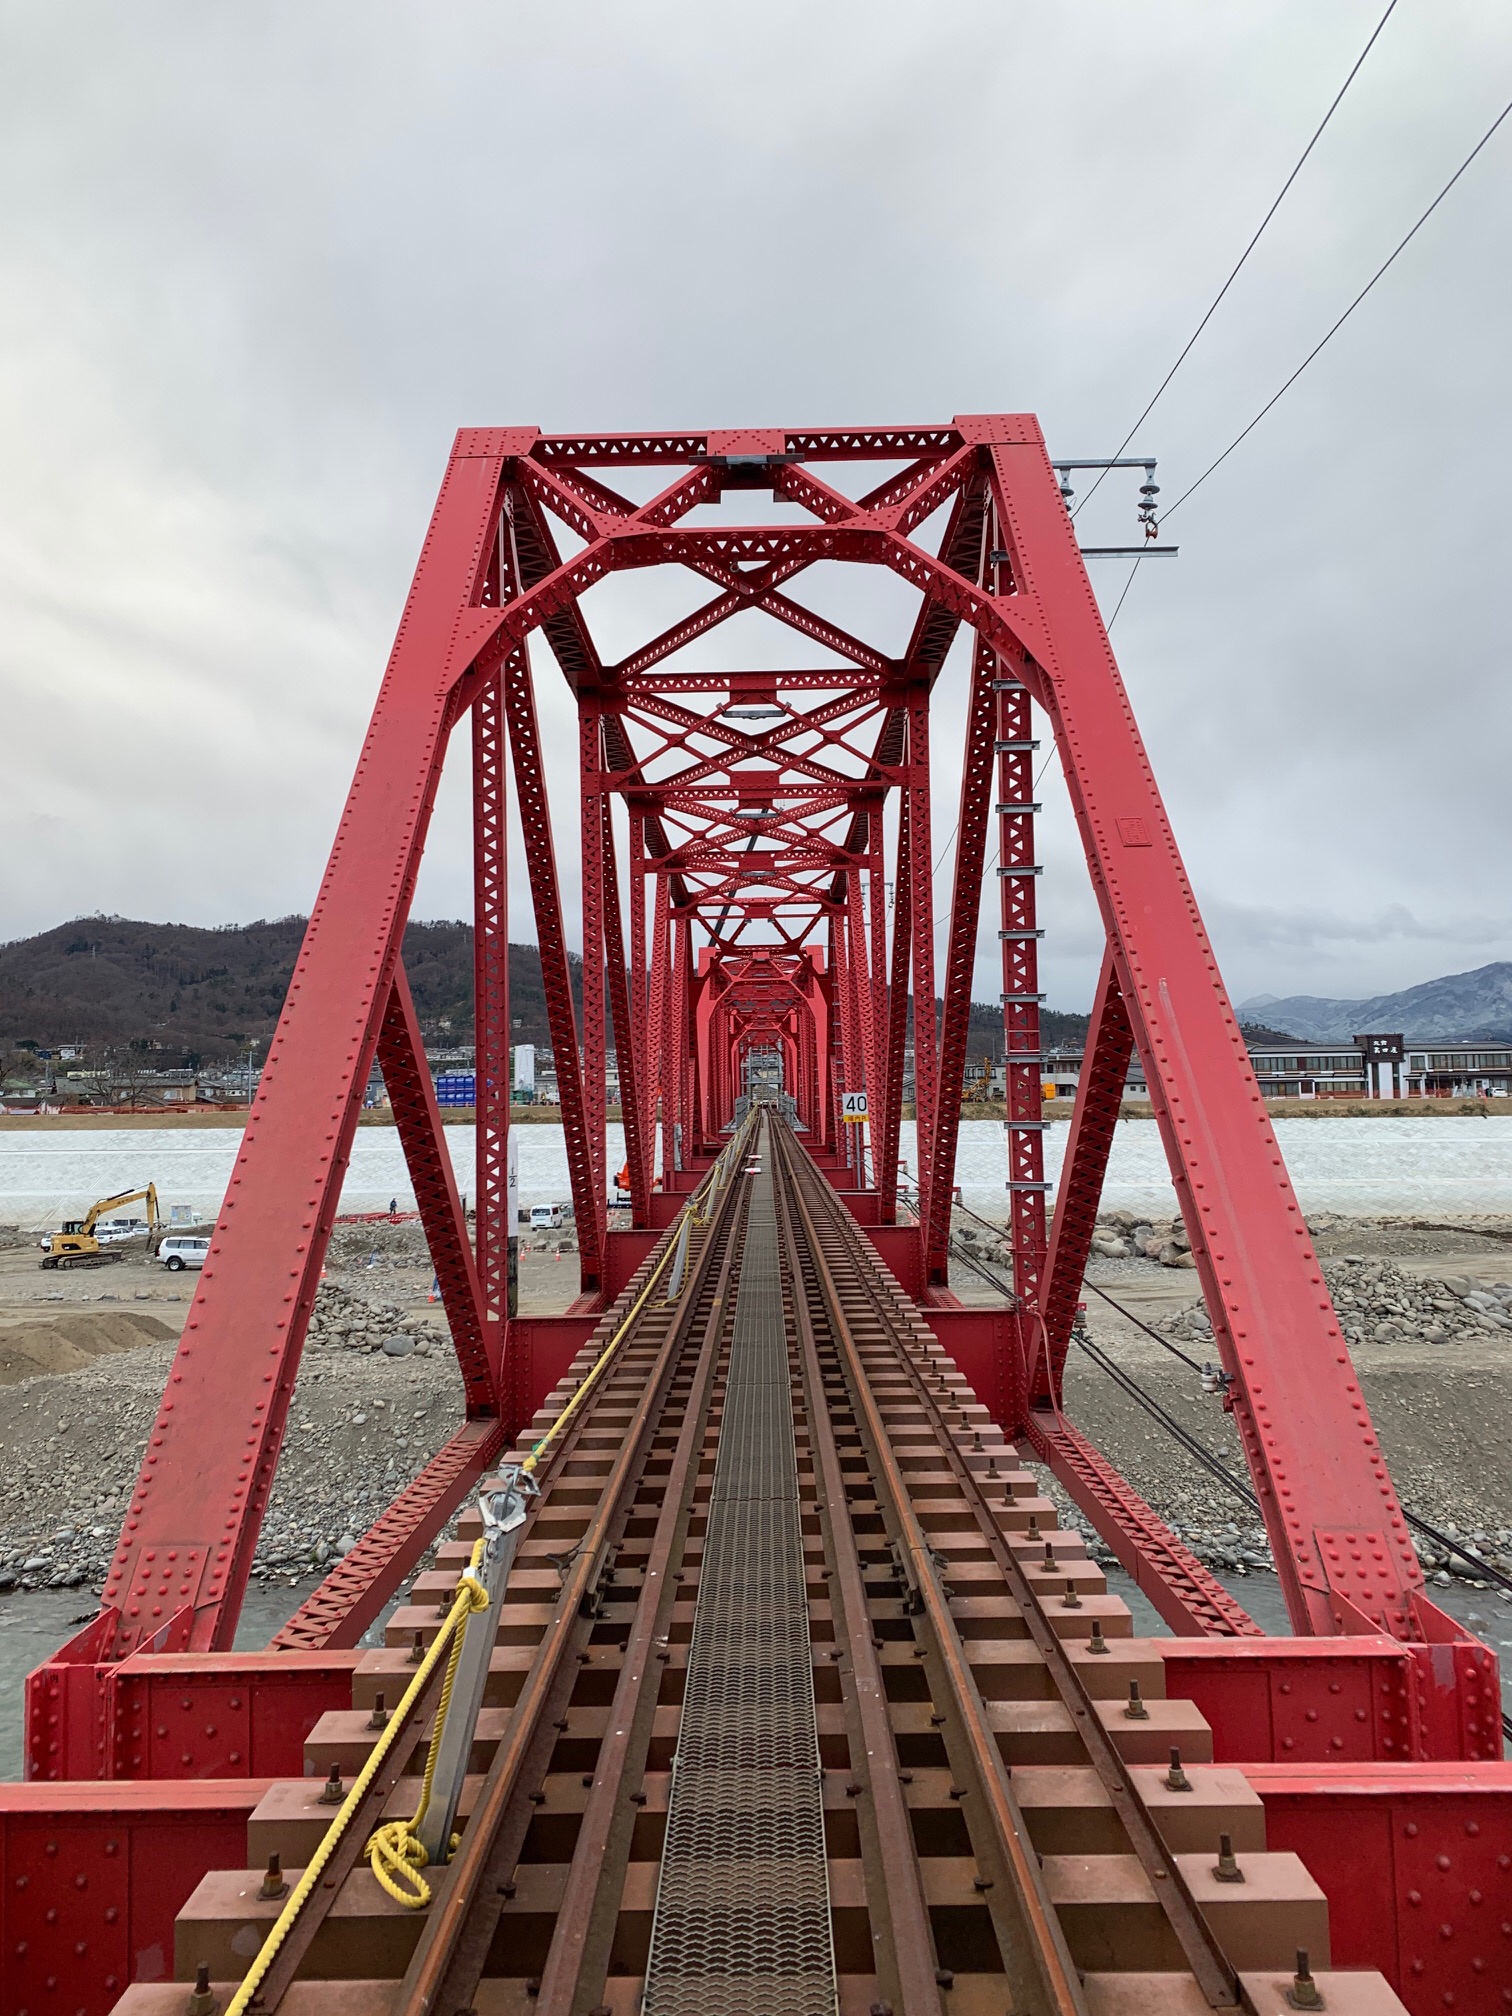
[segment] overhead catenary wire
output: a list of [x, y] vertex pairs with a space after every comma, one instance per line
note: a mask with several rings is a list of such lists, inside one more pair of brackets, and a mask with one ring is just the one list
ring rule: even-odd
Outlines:
[[1105, 633], [1110, 633], [1132, 587], [1142, 561], [1143, 555], [1135, 559], [1116, 605], [1105, 627]]
[[[959, 815], [931, 870], [931, 882], [938, 878], [940, 871], [946, 860], [959, 827]], [[1051, 753], [1047, 755], [1034, 778], [1031, 789], [1036, 792], [1054, 758], [1055, 750], [1052, 745]], [[988, 863], [988, 870], [995, 865], [1000, 848], [994, 854], [993, 861]], [[935, 929], [939, 929], [938, 922]]]
[[[1116, 450], [1114, 458], [1121, 457], [1182, 366], [1241, 272], [1355, 79], [1398, 2], [1390, 1], [1325, 113], [1241, 255], [1152, 396]], [[1092, 484], [1077, 510], [1091, 499], [1109, 471], [1105, 468]], [[1139, 564], [1137, 560], [1119, 602], [1120, 608]]]
[[1354, 313], [1423, 227], [1512, 113], [1512, 101], [1508, 102], [1397, 245], [1292, 373], [1231, 442], [1161, 515], [1164, 523], [1219, 468], [1281, 400]]

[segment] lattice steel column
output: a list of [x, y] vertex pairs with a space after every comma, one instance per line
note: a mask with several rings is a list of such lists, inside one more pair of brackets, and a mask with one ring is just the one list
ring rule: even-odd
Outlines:
[[871, 995], [867, 1010], [872, 1043], [869, 1053], [869, 1099], [872, 1114], [867, 1131], [872, 1147], [873, 1182], [880, 1184], [879, 1167], [880, 1112], [885, 1095], [887, 1004], [887, 954], [885, 880], [882, 807], [878, 800], [869, 813], [867, 899], [867, 924], [870, 940], [869, 962]]
[[727, 1378], [643, 2003], [647, 2016], [835, 2016], [837, 2000], [789, 1359], [768, 1141], [763, 1127], [761, 1173], [753, 1180]]
[[[638, 999], [632, 1015], [632, 984], [627, 970], [610, 797], [600, 793], [602, 841], [603, 919], [609, 997], [615, 1033], [623, 1134], [635, 1225], [649, 1225], [649, 1182], [643, 1146], [643, 1061], [636, 1035], [637, 1020], [643, 1020]], [[638, 880], [632, 875], [632, 889], [639, 894]]]
[[628, 805], [629, 826], [628, 893], [630, 906], [629, 975], [631, 1037], [635, 1052], [636, 1080], [641, 1099], [642, 1188], [649, 1197], [654, 1173], [657, 1114], [656, 1073], [652, 1063], [654, 1053], [650, 1046], [650, 980], [648, 972], [647, 899], [647, 859], [645, 841], [645, 815], [633, 800]]
[[530, 879], [546, 1002], [558, 1083], [563, 1133], [579, 1238], [581, 1279], [585, 1290], [598, 1288], [602, 1267], [603, 1186], [594, 1180], [556, 861], [527, 643], [522, 642], [503, 667], [503, 693], [526, 864]]
[[[517, 1229], [508, 1222], [507, 1191], [508, 1132], [511, 1100], [508, 965], [507, 831], [505, 792], [505, 731], [500, 681], [496, 677], [482, 685], [472, 707], [475, 1041], [476, 1258], [488, 1334], [513, 1314], [510, 1245]], [[501, 1346], [491, 1340], [489, 1355], [497, 1373]]]
[[934, 949], [933, 867], [932, 861], [929, 708], [927, 698], [909, 707], [908, 797], [912, 887], [913, 1015], [917, 1180], [922, 1217], [928, 1219], [938, 1092]]
[[590, 1163], [598, 1212], [603, 1210], [607, 1193], [605, 1175], [606, 1145], [606, 1040], [604, 914], [602, 816], [603, 805], [601, 716], [596, 709], [579, 700], [583, 970], [582, 1063], [583, 1097]]
[[879, 1212], [883, 1223], [896, 1222], [896, 1208], [911, 931], [911, 857], [908, 795], [900, 794], [894, 898], [893, 930], [888, 994], [887, 1057], [883, 1088], [884, 1110], [878, 1153]]
[[665, 1188], [666, 1174], [672, 1167], [672, 1124], [675, 1110], [674, 1083], [668, 1064], [666, 1008], [670, 954], [670, 883], [667, 874], [656, 873], [654, 886], [647, 1045], [650, 1067], [648, 1080], [652, 1122], [651, 1133], [653, 1158], [656, 1152], [656, 1124], [660, 1126], [660, 1167]]
[[1018, 677], [1002, 676], [992, 681], [997, 694], [997, 751], [999, 763], [999, 869], [1008, 1163], [1009, 1229], [1016, 1292], [1028, 1307], [1037, 1309], [1046, 1248], [1046, 1222], [1041, 1071], [1040, 994], [1037, 977], [1037, 945], [1044, 932], [1036, 924], [1035, 880], [1041, 871], [1034, 860], [1033, 754], [1039, 745], [1032, 739], [1029, 691]]
[[670, 1025], [666, 1041], [671, 1081], [671, 1157], [668, 1167], [681, 1171], [691, 1162], [688, 1033], [690, 1013], [691, 956], [691, 919], [674, 911], [671, 916], [672, 945], [672, 987], [669, 1007]]
[[920, 1137], [920, 1167], [928, 1170], [925, 1230], [926, 1279], [940, 1286], [949, 1284], [948, 1254], [956, 1156], [969, 1036], [971, 993], [976, 954], [993, 769], [994, 673], [1000, 663], [990, 646], [977, 639], [967, 711], [958, 823], [958, 841], [943, 985], [943, 1014], [937, 1063], [938, 1085], [934, 1131], [927, 1148]]

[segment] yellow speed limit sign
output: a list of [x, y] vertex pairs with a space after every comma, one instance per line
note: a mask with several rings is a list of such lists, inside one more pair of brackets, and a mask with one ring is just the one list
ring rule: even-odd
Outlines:
[[862, 1123], [868, 1119], [868, 1094], [864, 1091], [847, 1092], [842, 1093], [842, 1118], [847, 1123]]

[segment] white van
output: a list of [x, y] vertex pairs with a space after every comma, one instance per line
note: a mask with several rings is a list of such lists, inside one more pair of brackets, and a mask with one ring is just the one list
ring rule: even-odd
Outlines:
[[181, 1271], [187, 1268], [200, 1269], [204, 1265], [210, 1242], [209, 1236], [170, 1236], [162, 1241], [156, 1258], [171, 1271]]
[[560, 1229], [563, 1223], [562, 1206], [555, 1204], [533, 1206], [530, 1212], [530, 1228], [534, 1231]]
[[96, 1240], [101, 1244], [119, 1243], [146, 1236], [150, 1229], [145, 1219], [130, 1217], [117, 1217], [97, 1223], [95, 1230]]

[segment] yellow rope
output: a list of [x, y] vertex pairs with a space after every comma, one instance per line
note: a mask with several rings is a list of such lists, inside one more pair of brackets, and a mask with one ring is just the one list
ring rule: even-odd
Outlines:
[[481, 1588], [473, 1571], [480, 1556], [481, 1540], [449, 1613], [426, 1652], [406, 1692], [378, 1740], [341, 1807], [293, 1889], [248, 1972], [226, 2006], [225, 2016], [245, 2016], [272, 1964], [307, 1901], [317, 1887], [327, 1864], [392, 1748], [405, 1732], [408, 1717], [444, 1655], [451, 1650], [468, 1615], [477, 1607], [474, 1591]]
[[[418, 1834], [430, 1802], [437, 1760], [446, 1725], [457, 1669], [465, 1642], [465, 1630], [458, 1629], [455, 1636], [441, 1692], [416, 1812], [410, 1820], [383, 1823], [371, 1834], [365, 1848], [372, 1872], [382, 1888], [398, 1903], [412, 1909], [423, 1909], [431, 1900], [431, 1887], [419, 1873], [429, 1859]], [[486, 1543], [482, 1537], [475, 1544], [468, 1571], [458, 1581], [458, 1606], [464, 1593], [471, 1599], [462, 1617], [488, 1609], [489, 1594], [477, 1575]]]
[[[522, 1473], [532, 1474], [546, 1451], [581, 1407], [604, 1373], [613, 1354], [650, 1297], [655, 1285], [674, 1257], [679, 1241], [670, 1238], [668, 1245], [637, 1299], [566, 1406], [521, 1464]], [[710, 1188], [719, 1165], [715, 1166], [684, 1207], [694, 1225], [709, 1223], [709, 1218], [698, 1216], [698, 1204]], [[741, 1138], [738, 1133], [729, 1145], [733, 1149]], [[750, 1125], [749, 1116], [740, 1133]]]

